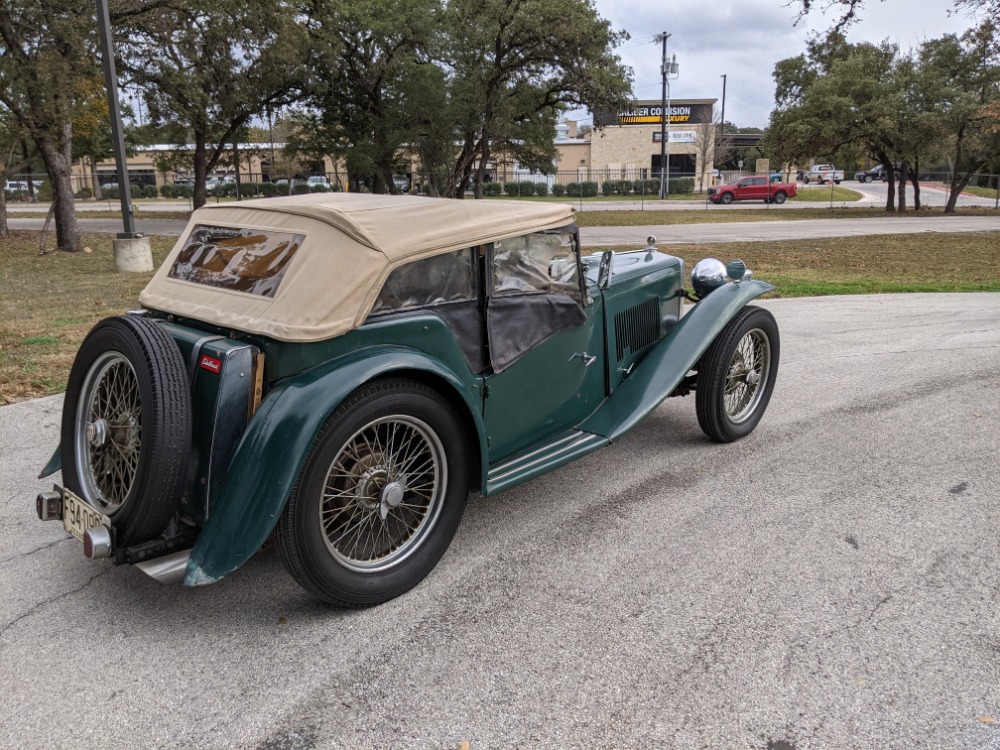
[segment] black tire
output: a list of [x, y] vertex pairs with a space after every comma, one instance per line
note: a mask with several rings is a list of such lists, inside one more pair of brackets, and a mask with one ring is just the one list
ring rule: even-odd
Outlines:
[[810, 184], [810, 180], [811, 178], [807, 175], [803, 177], [803, 181], [805, 185], [809, 185]]
[[63, 484], [110, 518], [120, 547], [150, 540], [161, 533], [180, 506], [186, 479], [192, 429], [191, 393], [183, 357], [173, 339], [155, 322], [136, 316], [110, 317], [98, 323], [85, 337], [70, 372], [63, 410], [61, 436]]
[[[708, 437], [718, 442], [731, 442], [752, 432], [766, 409], [775, 383], [780, 352], [780, 343], [777, 324], [769, 311], [753, 306], [747, 306], [728, 323], [703, 356], [699, 364], [696, 394], [696, 408], [699, 424]], [[726, 383], [737, 388], [729, 394], [737, 399], [726, 402]], [[758, 380], [750, 382], [754, 372]], [[748, 358], [752, 366], [747, 368]]]
[[839, 185], [841, 182], [841, 180], [835, 180], [833, 181], [835, 185]]
[[734, 199], [733, 195], [730, 193], [724, 193], [721, 197], [721, 203], [728, 205], [732, 203]]
[[870, 183], [874, 180], [872, 175], [866, 175], [862, 178], [862, 182], [866, 183]]
[[[274, 533], [275, 545], [292, 577], [310, 593], [337, 606], [356, 607], [376, 605], [407, 592], [431, 571], [449, 546], [462, 516], [469, 490], [469, 467], [464, 430], [453, 408], [440, 394], [425, 385], [405, 379], [376, 381], [357, 390], [330, 416], [316, 439]], [[431, 469], [414, 473], [423, 477], [423, 494], [408, 486], [413, 478], [393, 465], [404, 461]], [[399, 488], [395, 506], [389, 496], [393, 484]], [[381, 544], [389, 552], [379, 557], [376, 548]]]
[[787, 195], [784, 191], [778, 191], [774, 196], [773, 200], [777, 204], [782, 204], [786, 201]]

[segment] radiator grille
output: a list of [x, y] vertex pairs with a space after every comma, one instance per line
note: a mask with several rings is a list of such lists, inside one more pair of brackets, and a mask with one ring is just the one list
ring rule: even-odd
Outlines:
[[642, 303], [618, 312], [615, 316], [614, 322], [617, 359], [619, 363], [624, 359], [626, 350], [630, 351], [633, 355], [655, 342], [659, 334], [659, 301], [655, 297]]

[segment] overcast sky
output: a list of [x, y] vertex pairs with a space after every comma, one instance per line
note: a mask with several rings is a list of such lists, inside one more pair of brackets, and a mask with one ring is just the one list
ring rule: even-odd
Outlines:
[[[676, 54], [680, 69], [679, 78], [671, 83], [671, 98], [722, 98], [722, 74], [727, 74], [726, 119], [739, 125], [765, 127], [774, 101], [773, 69], [776, 61], [802, 53], [809, 31], [828, 28], [833, 18], [815, 9], [805, 23], [793, 26], [800, 3], [786, 0], [595, 0], [599, 14], [610, 21], [615, 29], [628, 31], [632, 38], [619, 49], [622, 60], [634, 70], [634, 94], [637, 99], [660, 99], [660, 45], [650, 38], [661, 31], [669, 32], [668, 55]], [[960, 33], [974, 23], [966, 16], [948, 15], [951, 0], [868, 0], [860, 21], [851, 28], [848, 38], [851, 42], [891, 40], [904, 49], [917, 46], [921, 41], [950, 33]], [[570, 117], [588, 118], [588, 114], [579, 111]]]

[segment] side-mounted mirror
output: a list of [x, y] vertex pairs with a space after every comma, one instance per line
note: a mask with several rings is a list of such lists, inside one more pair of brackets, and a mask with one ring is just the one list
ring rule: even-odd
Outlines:
[[729, 262], [726, 267], [727, 276], [735, 282], [740, 282], [747, 276], [747, 268], [745, 262], [739, 259], [736, 259]]

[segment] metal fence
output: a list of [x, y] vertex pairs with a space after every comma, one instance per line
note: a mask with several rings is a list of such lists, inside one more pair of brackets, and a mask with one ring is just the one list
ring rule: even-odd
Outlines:
[[[510, 168], [488, 170], [483, 192], [489, 197], [553, 197], [576, 201], [595, 200], [616, 197], [641, 201], [658, 199], [661, 176], [655, 170], [630, 167], [597, 169], [581, 167], [548, 174]], [[209, 199], [266, 197], [278, 195], [333, 191], [371, 192], [372, 182], [361, 179], [348, 180], [342, 173], [277, 175], [265, 173], [241, 173], [238, 187], [234, 175], [220, 172], [210, 176], [207, 186]], [[154, 171], [150, 169], [131, 169], [129, 175], [133, 199], [192, 199], [194, 183], [191, 174]], [[51, 201], [52, 191], [48, 176], [43, 173], [5, 174], [4, 191], [8, 204]], [[669, 194], [702, 193], [712, 185], [731, 182], [750, 173], [742, 171], [714, 171], [703, 174], [670, 170], [668, 188]], [[393, 181], [398, 192], [433, 194], [434, 187], [448, 184], [451, 175], [432, 175], [417, 172], [394, 176]], [[978, 173], [969, 180], [968, 187], [980, 197], [994, 197], [996, 205], [1000, 206], [1000, 174]], [[92, 175], [72, 174], [71, 179], [74, 192], [79, 200], [94, 200], [95, 194]], [[101, 170], [97, 176], [102, 199], [112, 201], [118, 199], [116, 174]], [[946, 171], [921, 170], [919, 180], [923, 183], [950, 185], [951, 174]], [[844, 180], [848, 185], [855, 184], [852, 172]], [[783, 178], [794, 179], [796, 175], [786, 174]], [[470, 183], [468, 193], [475, 187]]]

